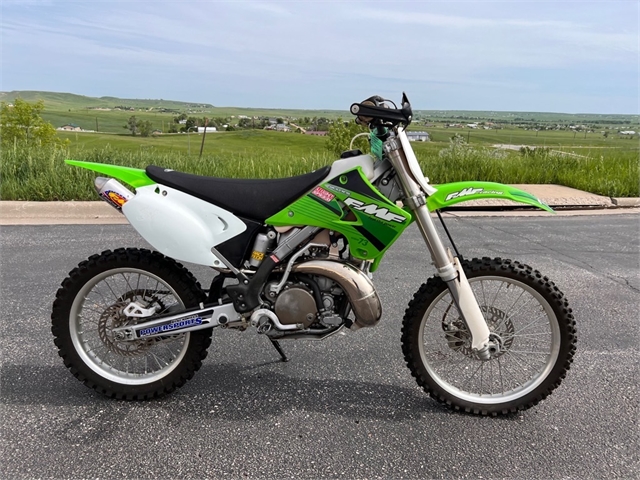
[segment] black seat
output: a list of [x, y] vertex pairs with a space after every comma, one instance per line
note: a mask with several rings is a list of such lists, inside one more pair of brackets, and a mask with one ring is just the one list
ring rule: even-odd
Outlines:
[[326, 177], [331, 167], [327, 166], [307, 174], [288, 178], [276, 179], [238, 179], [220, 178], [201, 176], [169, 170], [156, 166], [148, 166], [145, 171], [151, 179], [158, 183], [178, 190], [196, 197], [225, 209], [239, 216], [261, 222], [281, 210], [308, 191]]

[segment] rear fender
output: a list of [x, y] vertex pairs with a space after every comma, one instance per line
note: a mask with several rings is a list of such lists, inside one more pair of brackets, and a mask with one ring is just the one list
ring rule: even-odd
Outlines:
[[493, 182], [465, 181], [438, 185], [436, 186], [437, 192], [427, 198], [427, 205], [430, 211], [438, 210], [444, 208], [466, 201], [491, 198], [495, 198], [517, 202], [536, 207], [552, 213], [556, 213], [550, 207], [530, 193], [524, 191], [511, 186]]
[[145, 170], [98, 163], [66, 160], [67, 164], [84, 168], [118, 179], [136, 188], [135, 196], [122, 205], [122, 212], [140, 235], [159, 252], [180, 261], [210, 266], [221, 266], [224, 262], [212, 253], [211, 248], [236, 236], [246, 230], [246, 224], [233, 214], [217, 206], [185, 193], [156, 183], [146, 175]]
[[153, 184], [156, 183], [147, 176], [145, 170], [134, 168], [107, 164], [70, 160], [64, 160], [69, 165], [76, 166], [104, 174], [122, 181], [136, 188]]

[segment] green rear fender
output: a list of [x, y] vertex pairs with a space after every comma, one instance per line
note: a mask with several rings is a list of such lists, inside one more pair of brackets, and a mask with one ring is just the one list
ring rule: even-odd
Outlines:
[[64, 160], [67, 164], [91, 170], [120, 180], [136, 188], [157, 183], [147, 177], [145, 170], [135, 168], [118, 166], [114, 165], [80, 161], [72, 160]]
[[427, 198], [427, 205], [430, 211], [441, 209], [466, 201], [493, 198], [508, 200], [533, 206], [550, 212], [555, 213], [550, 207], [531, 194], [519, 189], [499, 183], [487, 182], [467, 181], [436, 185], [437, 192]]

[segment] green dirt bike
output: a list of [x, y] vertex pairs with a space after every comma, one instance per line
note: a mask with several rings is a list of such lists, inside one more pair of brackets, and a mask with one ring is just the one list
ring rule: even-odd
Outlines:
[[[400, 107], [377, 96], [350, 106], [359, 123], [370, 126], [371, 156], [350, 150], [331, 165], [301, 176], [271, 180], [242, 180], [196, 176], [151, 165], [144, 170], [68, 160], [69, 164], [89, 169], [115, 178], [98, 177], [94, 183], [100, 196], [125, 215], [130, 223], [156, 251], [130, 248], [103, 252], [80, 263], [63, 282], [53, 305], [52, 330], [61, 357], [73, 374], [87, 386], [114, 398], [147, 399], [164, 395], [183, 385], [201, 367], [214, 327], [244, 331], [251, 326], [268, 339], [286, 361], [280, 342], [291, 339], [324, 339], [344, 328], [355, 330], [376, 325], [382, 317], [381, 302], [371, 279], [386, 251], [412, 222], [416, 222], [437, 272], [415, 294], [406, 311], [402, 328], [402, 346], [407, 365], [420, 386], [438, 401], [454, 409], [477, 414], [505, 414], [528, 408], [548, 396], [562, 381], [575, 353], [576, 333], [574, 317], [564, 296], [548, 278], [521, 262], [489, 258], [466, 260], [445, 248], [430, 213], [470, 199], [502, 198], [553, 211], [530, 194], [505, 185], [485, 182], [464, 182], [432, 186], [423, 174], [405, 132], [413, 113], [405, 94]], [[206, 292], [178, 260], [208, 266], [219, 272]], [[115, 179], [135, 187], [134, 194]]]

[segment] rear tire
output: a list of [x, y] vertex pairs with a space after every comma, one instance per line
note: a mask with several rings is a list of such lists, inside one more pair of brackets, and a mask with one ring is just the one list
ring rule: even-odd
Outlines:
[[52, 331], [59, 354], [73, 375], [87, 386], [110, 397], [131, 400], [141, 400], [163, 396], [184, 385], [200, 367], [211, 342], [212, 329], [209, 329], [131, 342], [116, 341], [111, 330], [137, 321], [123, 315], [121, 309], [134, 300], [146, 308], [156, 307], [156, 313], [177, 312], [197, 305], [206, 298], [196, 279], [181, 265], [157, 252], [141, 249], [119, 249], [114, 251], [107, 250], [80, 263], [63, 282], [57, 293], [52, 312]]
[[419, 385], [436, 400], [455, 410], [482, 415], [507, 414], [532, 407], [545, 398], [560, 384], [571, 364], [576, 348], [576, 331], [574, 317], [563, 294], [550, 280], [528, 266], [508, 260], [483, 258], [463, 262], [463, 267], [494, 339], [500, 351], [492, 353], [490, 361], [481, 361], [470, 347], [471, 337], [454, 304], [445, 282], [438, 277], [433, 277], [423, 284], [410, 303], [403, 320], [402, 337], [403, 352], [408, 366]]

